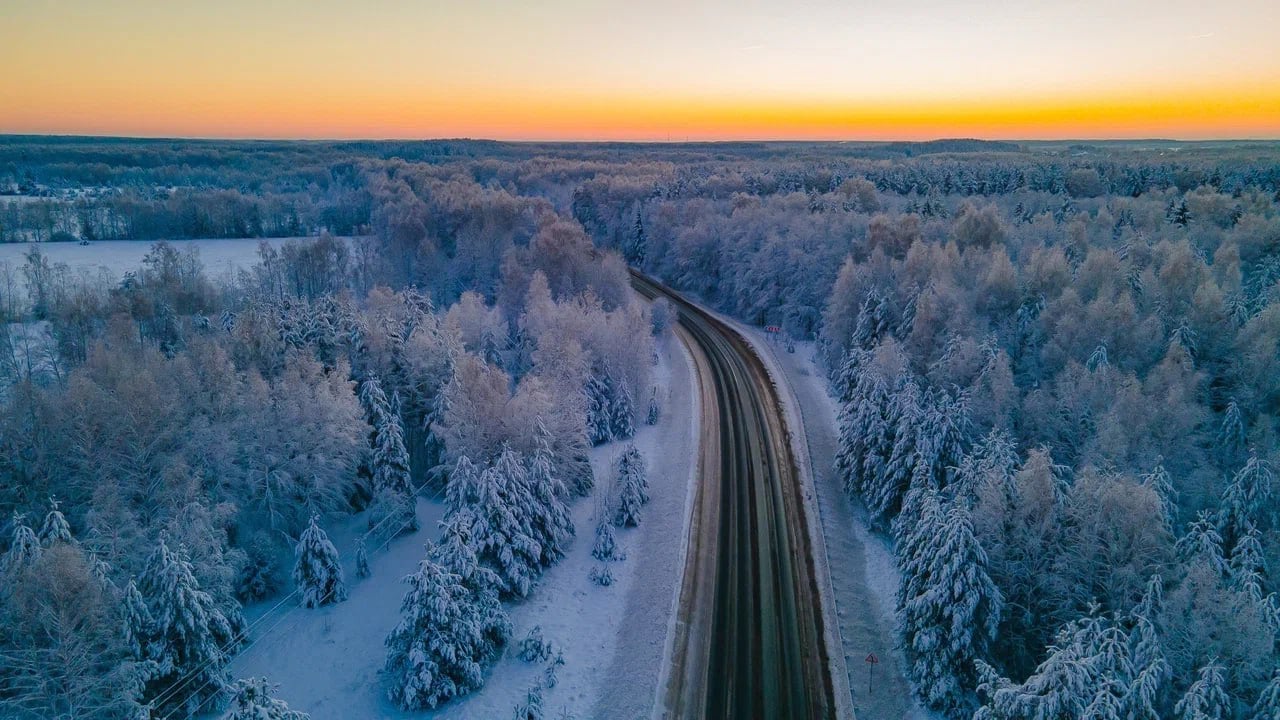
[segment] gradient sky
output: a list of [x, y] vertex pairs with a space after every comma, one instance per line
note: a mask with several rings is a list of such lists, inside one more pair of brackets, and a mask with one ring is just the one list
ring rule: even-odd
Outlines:
[[746, 0], [595, 2], [559, 0], [516, 2], [269, 0], [178, 1], [0, 0], [0, 132], [212, 137], [594, 139], [904, 139], [960, 136], [1021, 139], [1074, 137], [1280, 138], [1280, 0], [1095, 0], [962, 2], [942, 0], [826, 0], [768, 3]]

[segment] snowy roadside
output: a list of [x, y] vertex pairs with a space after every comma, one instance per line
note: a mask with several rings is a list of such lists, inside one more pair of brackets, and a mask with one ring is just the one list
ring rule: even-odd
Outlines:
[[[871, 531], [865, 509], [847, 499], [833, 469], [837, 445], [836, 407], [824, 377], [814, 362], [814, 343], [796, 343], [796, 352], [788, 353], [759, 330], [721, 315], [751, 342], [776, 381], [790, 428], [803, 428], [803, 440], [792, 433], [792, 442], [805, 484], [808, 517], [820, 519], [821, 535], [814, 544], [820, 570], [825, 562], [827, 581], [818, 583], [828, 605], [827, 630], [834, 612], [842, 656], [831, 658], [838, 692], [851, 701], [853, 715], [864, 719], [897, 718], [932, 720], [937, 717], [916, 703], [904, 674], [905, 662], [895, 638], [894, 600], [899, 578], [890, 540]], [[866, 658], [873, 653], [880, 661], [871, 677]]]
[[[627, 443], [613, 442], [590, 451], [597, 488], [571, 506], [577, 534], [562, 561], [547, 571], [527, 599], [507, 606], [514, 628], [514, 640], [478, 692], [431, 712], [404, 713], [387, 701], [379, 672], [387, 655], [382, 641], [398, 622], [405, 586], [400, 579], [415, 570], [424, 553], [424, 542], [437, 540], [444, 503], [422, 499], [417, 507], [422, 530], [393, 540], [383, 552], [370, 552], [371, 577], [359, 580], [354, 573], [355, 538], [365, 527], [362, 514], [327, 528], [343, 559], [351, 596], [346, 602], [314, 610], [279, 608], [251, 635], [260, 639], [235, 658], [229, 670], [237, 677], [264, 675], [280, 686], [278, 697], [317, 720], [357, 718], [506, 718], [542, 675], [546, 663], [524, 663], [518, 656], [518, 644], [535, 624], [565, 658], [554, 687], [543, 691], [543, 708], [548, 717], [631, 718], [648, 717], [657, 696], [682, 571], [691, 489], [695, 482], [700, 411], [692, 360], [682, 342], [670, 335], [658, 344], [659, 362], [653, 374], [663, 414], [655, 427], [639, 424], [634, 442], [648, 464], [650, 502], [644, 506], [638, 528], [615, 530], [626, 560], [609, 564], [614, 580], [612, 587], [597, 587], [588, 576], [599, 563], [591, 555], [596, 520], [613, 475], [613, 462]], [[246, 610], [250, 623], [265, 614], [277, 601], [269, 601]]]

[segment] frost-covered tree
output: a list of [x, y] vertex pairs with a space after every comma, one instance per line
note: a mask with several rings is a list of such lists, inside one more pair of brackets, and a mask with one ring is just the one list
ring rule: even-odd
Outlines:
[[926, 490], [920, 501], [923, 505], [912, 540], [902, 544], [900, 562], [903, 578], [898, 595], [898, 629], [907, 657], [909, 672], [918, 693], [928, 706], [956, 718], [969, 710], [968, 693], [975, 685], [974, 660], [982, 657], [998, 629], [1003, 601], [999, 590], [987, 575], [987, 556], [974, 535], [969, 512], [958, 502], [942, 510], [936, 491]]
[[606, 375], [602, 376], [593, 373], [587, 382], [585, 392], [587, 403], [587, 423], [588, 437], [592, 445], [600, 445], [614, 440], [613, 429], [612, 402], [613, 389], [611, 380]]
[[432, 548], [432, 558], [441, 568], [458, 576], [464, 586], [472, 595], [472, 604], [482, 628], [482, 633], [488, 644], [486, 652], [496, 655], [509, 640], [512, 633], [511, 621], [499, 601], [500, 580], [494, 571], [480, 563], [477, 555], [475, 541], [475, 527], [479, 521], [472, 508], [466, 507], [448, 514], [442, 522], [442, 537], [439, 543]]
[[605, 561], [621, 559], [614, 532], [612, 523], [607, 521], [602, 517], [596, 528], [592, 554], [597, 560]]
[[154, 636], [154, 621], [146, 604], [134, 581], [130, 580], [123, 593], [122, 599], [123, 621], [125, 641], [131, 655], [137, 660], [149, 660], [152, 656], [151, 644]]
[[1252, 523], [1247, 523], [1239, 536], [1228, 561], [1228, 572], [1231, 583], [1236, 589], [1243, 590], [1256, 601], [1261, 601], [1263, 596], [1263, 585], [1266, 574], [1264, 552], [1260, 533]]
[[1163, 524], [1170, 535], [1174, 534], [1174, 526], [1177, 519], [1177, 511], [1176, 492], [1173, 487], [1171, 476], [1164, 465], [1162, 457], [1157, 457], [1155, 466], [1151, 471], [1142, 475], [1141, 482], [1155, 491], [1160, 500], [1162, 512]]
[[1099, 643], [1105, 627], [1101, 618], [1091, 615], [1064, 626], [1059, 632], [1046, 657], [1024, 683], [1014, 684], [1000, 677], [996, 671], [980, 659], [976, 662], [981, 680], [978, 691], [985, 701], [974, 715], [975, 720], [1055, 720], [1084, 717], [1087, 709], [1093, 705], [1099, 690], [1114, 695], [1114, 689], [1103, 685], [1110, 680], [1099, 670], [1103, 656]]
[[402, 602], [402, 619], [386, 640], [388, 651], [386, 670], [389, 680], [388, 697], [403, 710], [432, 709], [452, 699], [463, 696], [482, 686], [484, 666], [494, 659], [491, 644], [485, 633], [484, 620], [459, 576], [443, 568], [432, 559], [430, 550], [417, 571], [405, 579], [410, 588]]
[[615, 386], [615, 390], [612, 398], [609, 412], [610, 416], [610, 431], [613, 439], [628, 439], [634, 436], [635, 432], [634, 422], [635, 414], [635, 405], [630, 391], [625, 382], [617, 382]]
[[1208, 512], [1203, 510], [1195, 521], [1190, 524], [1186, 533], [1178, 541], [1175, 549], [1180, 559], [1185, 563], [1201, 560], [1221, 576], [1226, 576], [1228, 568], [1224, 555], [1222, 538]]
[[1197, 678], [1175, 706], [1175, 717], [1179, 720], [1229, 720], [1232, 716], [1230, 696], [1226, 692], [1225, 669], [1214, 661], [1200, 668]]
[[49, 500], [50, 508], [44, 519], [39, 532], [39, 539], [42, 546], [47, 548], [56, 543], [70, 543], [74, 542], [69, 524], [60, 509], [58, 501], [51, 497]]
[[1271, 678], [1260, 694], [1252, 709], [1250, 720], [1280, 720], [1280, 667], [1272, 673]]
[[35, 532], [26, 524], [22, 515], [14, 513], [12, 520], [13, 528], [10, 545], [3, 558], [0, 562], [0, 574], [7, 578], [7, 582], [13, 582], [15, 577], [33, 564], [41, 556], [42, 549]]
[[222, 693], [227, 685], [224, 669], [236, 639], [230, 624], [209, 593], [201, 589], [183, 547], [171, 551], [162, 537], [139, 579], [138, 588], [147, 604], [153, 623], [152, 631], [154, 658], [162, 670], [150, 680], [146, 696], [160, 708], [192, 710], [213, 695]]
[[313, 608], [346, 600], [347, 592], [338, 551], [317, 523], [318, 518], [314, 514], [307, 528], [303, 531], [295, 548], [295, 564], [292, 577], [301, 594], [300, 603], [303, 607]]
[[475, 500], [473, 504], [477, 519], [474, 528], [475, 549], [480, 561], [498, 573], [500, 591], [505, 595], [525, 597], [541, 573], [543, 550], [533, 526], [533, 515], [537, 501], [530, 491], [526, 469], [516, 453], [508, 447], [499, 456], [496, 462], [479, 474], [475, 481]]
[[648, 502], [648, 492], [647, 467], [643, 457], [634, 445], [628, 445], [616, 463], [615, 484], [619, 493], [615, 509], [614, 524], [620, 527], [634, 527], [640, 523], [640, 513], [642, 506]]
[[541, 565], [548, 567], [563, 558], [568, 545], [575, 532], [570, 512], [564, 501], [567, 493], [563, 483], [554, 471], [553, 438], [540, 418], [536, 422], [535, 447], [525, 478], [535, 502], [531, 508], [531, 525], [534, 536], [541, 547]]
[[273, 696], [277, 687], [270, 684], [265, 677], [240, 679], [231, 689], [232, 701], [232, 708], [225, 720], [309, 720], [310, 716], [303, 712], [290, 710], [287, 704]]
[[1245, 465], [1236, 473], [1224, 492], [1216, 523], [1218, 531], [1221, 536], [1223, 551], [1229, 554], [1250, 524], [1264, 529], [1270, 527], [1276, 514], [1272, 501], [1274, 481], [1274, 473], [1269, 463], [1258, 457], [1255, 452], [1249, 458]]
[[646, 424], [651, 426], [656, 425], [660, 417], [660, 408], [656, 394], [655, 393], [650, 396], [646, 417]]
[[366, 543], [364, 538], [362, 537], [357, 539], [355, 558], [356, 568], [356, 575], [360, 578], [368, 578], [371, 574]]

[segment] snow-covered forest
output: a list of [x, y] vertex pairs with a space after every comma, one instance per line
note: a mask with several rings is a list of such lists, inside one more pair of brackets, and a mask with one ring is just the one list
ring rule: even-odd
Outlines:
[[[58, 189], [34, 202], [0, 201], [0, 237], [128, 238], [317, 235], [263, 247], [255, 263], [232, 277], [210, 277], [196, 255], [159, 242], [124, 280], [73, 272], [32, 249], [21, 266], [0, 268], [0, 371], [5, 383], [0, 418], [0, 716], [22, 718], [180, 717], [221, 707], [248, 717], [288, 717], [268, 678], [231, 682], [223, 668], [256, 633], [241, 611], [258, 601], [320, 607], [343, 602], [351, 583], [325, 527], [356, 512], [369, 517], [362, 553], [416, 527], [415, 497], [444, 496], [448, 514], [407, 584], [400, 624], [387, 640], [385, 692], [403, 710], [434, 708], [480, 688], [496, 656], [523, 649], [507, 614], [574, 543], [591, 543], [605, 580], [621, 529], [646, 521], [645, 458], [625, 451], [614, 483], [593, 474], [590, 447], [628, 437], [663, 410], [653, 403], [654, 339], [672, 318], [632, 298], [626, 266], [638, 267], [742, 320], [815, 342], [840, 410], [839, 474], [848, 493], [894, 541], [903, 579], [895, 602], [907, 673], [924, 705], [953, 718], [1280, 718], [1279, 518], [1275, 482], [1280, 440], [1280, 149], [1273, 144], [1049, 143], [756, 144], [616, 146], [473, 143], [163, 144], [87, 140], [29, 147], [0, 142], [0, 187]], [[609, 490], [598, 527], [573, 527], [569, 506]]]

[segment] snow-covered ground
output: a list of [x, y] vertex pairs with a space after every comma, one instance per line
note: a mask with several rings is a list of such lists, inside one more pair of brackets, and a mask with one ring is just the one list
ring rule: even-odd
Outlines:
[[[851, 693], [854, 715], [865, 720], [895, 719], [932, 720], [939, 717], [922, 708], [914, 698], [904, 674], [904, 660], [895, 637], [894, 600], [899, 578], [890, 539], [870, 531], [867, 512], [846, 497], [833, 468], [838, 439], [836, 406], [822, 373], [814, 363], [814, 343], [796, 343], [796, 352], [789, 353], [759, 330], [726, 318], [752, 342], [777, 381], [781, 370], [780, 396], [787, 407], [788, 420], [800, 418], [808, 452], [801, 452], [801, 472], [811, 472], [813, 496], [808, 512], [819, 517], [822, 533], [830, 584], [820, 583], [820, 590], [830, 588], [836, 616], [847, 681], [836, 685]], [[880, 661], [870, 678], [866, 658], [873, 653]]]
[[[83, 246], [76, 243], [0, 243], [0, 263], [7, 263], [17, 275], [18, 282], [25, 282], [20, 272], [29, 248], [35, 246], [48, 258], [51, 264], [65, 263], [74, 274], [97, 275], [103, 271], [116, 282], [128, 271], [136, 270], [154, 243], [149, 241], [99, 241]], [[181, 250], [196, 248], [208, 275], [213, 278], [222, 277], [239, 269], [250, 267], [257, 262], [259, 239], [201, 239], [197, 240], [172, 240], [167, 242]], [[265, 241], [277, 247], [287, 241], [283, 238], [272, 238]]]
[[[651, 502], [644, 507], [640, 527], [616, 531], [626, 560], [610, 564], [615, 582], [611, 587], [597, 587], [588, 576], [598, 563], [590, 554], [600, 499], [612, 478], [612, 462], [625, 445], [614, 442], [591, 451], [597, 482], [596, 491], [572, 506], [577, 535], [562, 562], [548, 570], [526, 601], [508, 605], [515, 630], [515, 646], [535, 624], [566, 658], [555, 687], [544, 691], [545, 715], [558, 719], [565, 711], [577, 718], [644, 718], [652, 714], [681, 577], [691, 491], [695, 479], [700, 410], [692, 361], [686, 348], [673, 336], [659, 343], [660, 362], [654, 373], [663, 412], [657, 426], [640, 425], [635, 441], [648, 463]], [[230, 670], [237, 677], [264, 675], [280, 686], [279, 697], [316, 720], [370, 718], [506, 718], [541, 676], [546, 663], [525, 664], [512, 646], [496, 664], [481, 691], [431, 712], [403, 713], [387, 702], [379, 673], [385, 659], [384, 639], [398, 621], [405, 587], [400, 578], [415, 570], [427, 540], [436, 538], [444, 507], [440, 502], [423, 499], [417, 506], [422, 530], [393, 540], [384, 551], [370, 554], [371, 578], [357, 579], [354, 572], [354, 541], [365, 525], [362, 517], [345, 518], [328, 529], [344, 560], [350, 592], [347, 602], [309, 611], [287, 605], [270, 614], [251, 635], [255, 643], [235, 657]], [[265, 614], [275, 603], [269, 602], [246, 611], [251, 622]]]

